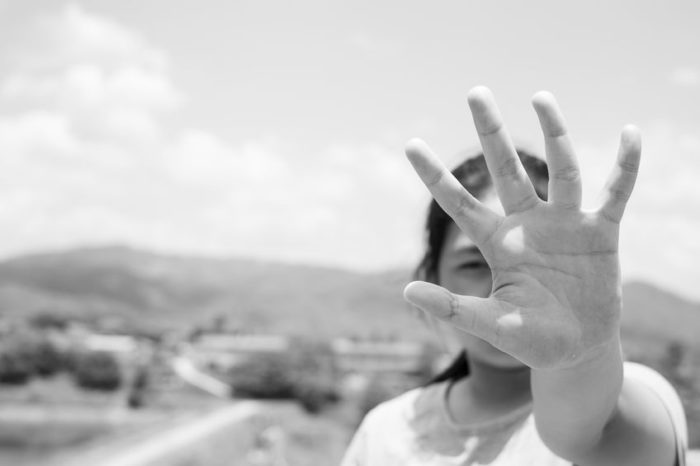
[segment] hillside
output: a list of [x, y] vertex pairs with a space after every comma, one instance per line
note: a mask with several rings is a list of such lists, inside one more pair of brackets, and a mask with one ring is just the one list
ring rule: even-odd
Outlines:
[[24, 256], [0, 263], [0, 312], [7, 315], [25, 315], [48, 311], [67, 313], [76, 316], [117, 315], [132, 323], [181, 328], [208, 322], [215, 316], [225, 316], [229, 326], [256, 331], [268, 331], [325, 336], [345, 334], [424, 337], [426, 332], [409, 313], [400, 293], [410, 274], [400, 271], [377, 274], [362, 274], [328, 268], [237, 259], [215, 259], [161, 255], [122, 247], [108, 247]]
[[631, 330], [635, 329], [665, 336], [697, 344], [700, 331], [700, 303], [688, 301], [670, 292], [646, 283], [638, 282], [630, 282], [625, 284], [623, 289], [624, 297], [623, 325]]
[[[247, 330], [323, 336], [348, 335], [377, 335], [424, 339], [428, 333], [411, 314], [401, 295], [403, 285], [410, 280], [410, 271], [400, 270], [377, 274], [365, 274], [329, 268], [238, 259], [216, 259], [162, 255], [124, 247], [105, 247], [69, 250], [64, 252], [27, 255], [0, 262], [0, 312], [5, 315], [26, 316], [39, 312], [58, 312], [83, 317], [117, 315], [136, 326], [144, 325], [168, 328], [185, 328], [210, 322], [216, 316], [225, 316], [228, 326]], [[628, 335], [694, 343], [700, 324], [700, 304], [687, 301], [671, 293], [645, 283], [635, 282], [624, 285], [623, 329]]]

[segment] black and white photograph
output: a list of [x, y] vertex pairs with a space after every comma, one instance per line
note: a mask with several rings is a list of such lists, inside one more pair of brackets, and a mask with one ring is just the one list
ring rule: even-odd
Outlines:
[[700, 3], [691, 0], [558, 2], [553, 0], [372, 1], [267, 0], [0, 0], [0, 466], [700, 466]]

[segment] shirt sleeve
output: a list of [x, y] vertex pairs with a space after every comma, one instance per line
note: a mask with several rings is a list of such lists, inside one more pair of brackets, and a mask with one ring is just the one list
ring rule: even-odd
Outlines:
[[676, 466], [686, 466], [686, 456], [688, 441], [688, 436], [687, 423], [682, 403], [677, 393], [671, 384], [662, 376], [654, 370], [646, 366], [637, 363], [625, 362], [625, 377], [629, 377], [650, 388], [660, 398], [668, 413], [673, 425], [676, 442], [677, 459]]
[[368, 454], [369, 455], [367, 442], [368, 438], [368, 425], [367, 418], [366, 416], [355, 433], [341, 461], [340, 466], [369, 466]]

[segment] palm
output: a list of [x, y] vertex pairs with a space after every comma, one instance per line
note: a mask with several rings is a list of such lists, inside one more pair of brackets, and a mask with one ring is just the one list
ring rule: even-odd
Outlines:
[[492, 270], [493, 288], [491, 296], [485, 299], [455, 295], [426, 283], [411, 284], [407, 289], [407, 298], [424, 309], [464, 330], [486, 340], [534, 368], [561, 368], [582, 360], [597, 347], [611, 341], [618, 333], [621, 304], [619, 266], [617, 250], [618, 224], [633, 185], [639, 154], [636, 132], [631, 129], [626, 130], [616, 168], [605, 191], [606, 198], [601, 208], [590, 213], [580, 210], [580, 184], [577, 165], [564, 131], [563, 121], [552, 99], [545, 94], [535, 104], [547, 141], [547, 155], [551, 174], [549, 203], [538, 200], [518, 161], [487, 91], [479, 90], [470, 99], [476, 126], [480, 134], [487, 162], [506, 214], [502, 217], [489, 210], [462, 188], [422, 143], [415, 143], [406, 151], [418, 173], [441, 205], [477, 244]]
[[616, 228], [590, 219], [585, 215], [566, 215], [566, 222], [561, 222], [561, 213], [544, 204], [516, 216], [506, 218], [493, 235], [489, 251], [485, 253], [492, 268], [493, 284], [492, 298], [499, 303], [503, 316], [499, 333], [499, 341], [493, 342], [532, 366], [548, 366], [566, 363], [573, 360], [587, 349], [611, 338], [619, 318], [620, 307]]

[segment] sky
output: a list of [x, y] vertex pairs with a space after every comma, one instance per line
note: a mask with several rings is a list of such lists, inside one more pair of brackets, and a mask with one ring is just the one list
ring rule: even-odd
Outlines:
[[700, 49], [700, 2], [619, 1], [615, 2], [507, 1], [318, 1], [130, 0], [112, 1], [0, 0], [0, 230], [0, 257], [81, 246], [124, 244], [168, 253], [253, 258], [328, 265], [364, 271], [411, 266], [420, 256], [424, 210], [430, 197], [403, 156], [403, 145], [412, 137], [424, 138], [449, 166], [479, 146], [465, 99], [469, 88], [485, 84], [493, 90], [515, 144], [543, 154], [542, 137], [529, 99], [538, 89], [554, 92], [566, 117], [583, 171], [585, 204], [591, 207], [614, 161], [620, 130], [627, 122], [640, 126], [643, 136], [642, 170], [622, 224], [620, 249], [624, 279], [643, 279], [693, 299], [699, 299], [700, 219]]

